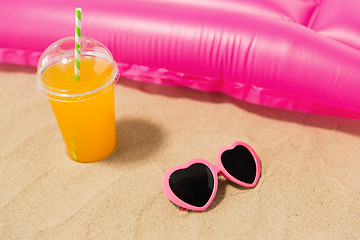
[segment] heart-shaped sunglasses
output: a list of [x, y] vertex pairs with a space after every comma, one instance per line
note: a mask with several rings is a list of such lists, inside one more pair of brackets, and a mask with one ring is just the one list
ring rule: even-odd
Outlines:
[[222, 175], [227, 179], [239, 185], [250, 188], [256, 186], [260, 176], [260, 161], [255, 151], [247, 144], [243, 142], [235, 142], [233, 145], [224, 147], [220, 149], [217, 155], [217, 164], [214, 165], [203, 159], [193, 159], [186, 164], [173, 167], [167, 171], [163, 179], [163, 190], [165, 194], [172, 202], [181, 207], [181, 211], [186, 209], [198, 211], [203, 211], [209, 207], [213, 200], [216, 194], [218, 185], [218, 176]]

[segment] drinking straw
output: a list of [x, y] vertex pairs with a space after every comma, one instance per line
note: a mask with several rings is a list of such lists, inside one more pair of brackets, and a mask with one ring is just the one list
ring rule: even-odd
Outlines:
[[75, 72], [74, 76], [75, 80], [79, 80], [80, 76], [80, 50], [81, 32], [81, 13], [82, 9], [80, 8], [76, 8], [75, 15], [75, 62], [75, 69], [74, 67]]
[[[76, 81], [78, 81], [80, 77], [80, 53], [81, 33], [81, 15], [82, 9], [80, 8], [76, 8], [75, 15], [75, 49], [74, 70], [75, 72], [74, 77]], [[72, 149], [73, 155], [72, 157], [76, 162], [78, 158], [78, 153], [76, 147], [73, 147]]]

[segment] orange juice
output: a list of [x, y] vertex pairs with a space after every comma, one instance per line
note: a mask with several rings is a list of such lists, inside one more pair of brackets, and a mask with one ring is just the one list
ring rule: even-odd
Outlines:
[[[114, 89], [113, 84], [107, 84], [111, 81], [113, 70], [113, 64], [106, 60], [98, 57], [81, 57], [80, 79], [78, 81], [74, 79], [74, 63], [72, 58], [64, 59], [49, 67], [42, 74], [42, 82], [53, 92], [58, 93], [56, 97], [49, 98], [54, 113], [66, 145], [69, 156], [74, 160], [80, 162], [94, 162], [102, 159], [110, 155], [116, 146], [116, 138], [114, 100]], [[72, 100], [68, 102], [68, 98], [62, 97], [62, 93], [67, 96], [72, 95]]]

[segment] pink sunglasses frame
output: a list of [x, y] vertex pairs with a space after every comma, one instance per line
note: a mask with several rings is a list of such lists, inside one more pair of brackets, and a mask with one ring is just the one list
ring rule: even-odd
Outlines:
[[[241, 186], [249, 188], [255, 187], [260, 177], [261, 170], [260, 161], [256, 153], [251, 146], [243, 142], [237, 141], [230, 146], [226, 146], [221, 148], [218, 152], [217, 157], [217, 164], [215, 165], [203, 159], [194, 159], [183, 165], [178, 165], [173, 167], [167, 171], [163, 178], [162, 187], [165, 194], [167, 198], [175, 204], [181, 207], [181, 211], [187, 210], [202, 211], [207, 209], [211, 204], [216, 194], [218, 186], [218, 176], [222, 175], [223, 176], [230, 181], [235, 183]], [[210, 170], [213, 176], [214, 184], [213, 191], [208, 201], [205, 205], [201, 207], [197, 207], [189, 204], [183, 201], [176, 196], [171, 189], [169, 183], [170, 176], [177, 170], [185, 169], [196, 163], [200, 163], [206, 165]], [[254, 182], [250, 184], [240, 181], [229, 174], [226, 170], [222, 164], [221, 159], [222, 154], [226, 151], [234, 149], [237, 146], [243, 146], [247, 148], [250, 152], [255, 160], [256, 172]]]

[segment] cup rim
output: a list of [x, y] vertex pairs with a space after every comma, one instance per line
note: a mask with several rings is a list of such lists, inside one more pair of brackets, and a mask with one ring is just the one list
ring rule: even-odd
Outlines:
[[[71, 94], [54, 91], [48, 88], [46, 84], [43, 83], [42, 79], [42, 75], [46, 68], [50, 67], [57, 63], [59, 63], [62, 59], [66, 59], [74, 56], [74, 51], [69, 51], [68, 53], [64, 53], [57, 56], [52, 59], [52, 64], [41, 65], [42, 55], [40, 58], [38, 64], [36, 78], [36, 85], [41, 94], [49, 98], [49, 99], [64, 102], [75, 102], [90, 99], [101, 94], [108, 90], [115, 85], [119, 78], [119, 72], [118, 67], [116, 63], [112, 57], [111, 52], [100, 42], [94, 39], [88, 37], [84, 37], [85, 40], [95, 41], [101, 45], [105, 48], [109, 55], [104, 54], [99, 52], [91, 51], [82, 51], [81, 54], [82, 57], [98, 57], [103, 59], [107, 61], [112, 64], [113, 70], [110, 76], [108, 81], [103, 84], [99, 87], [90, 91], [78, 93]], [[49, 47], [55, 44], [60, 44], [67, 40], [74, 39], [74, 37], [67, 37], [59, 40], [50, 45]], [[85, 98], [84, 96], [90, 96]]]

